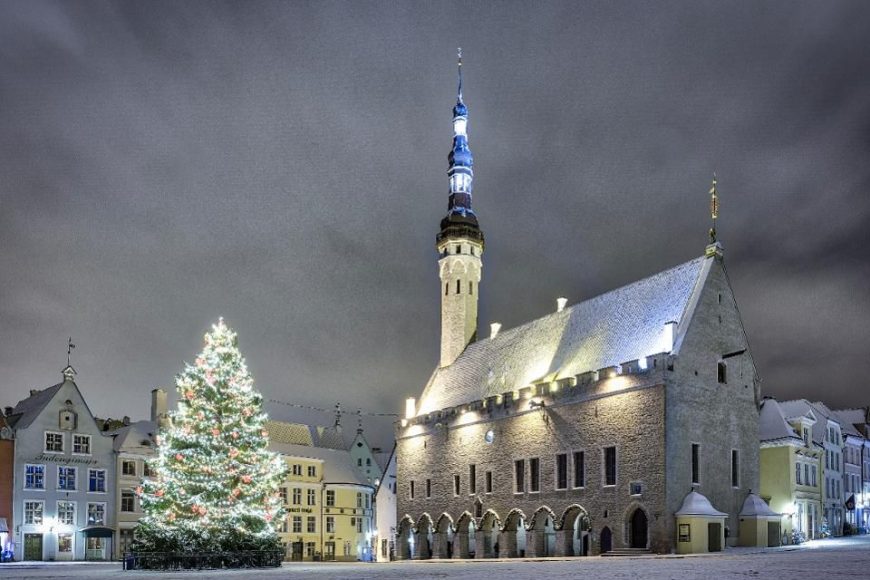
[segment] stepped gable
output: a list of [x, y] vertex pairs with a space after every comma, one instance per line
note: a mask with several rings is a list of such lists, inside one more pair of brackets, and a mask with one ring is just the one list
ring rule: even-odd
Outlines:
[[664, 329], [668, 322], [678, 322], [674, 351], [678, 350], [680, 339], [692, 314], [695, 290], [700, 289], [709, 269], [709, 259], [700, 257], [683, 264], [512, 329], [502, 331], [495, 337], [472, 342], [451, 365], [435, 370], [422, 395], [418, 415], [467, 403], [519, 389], [536, 382], [554, 380], [627, 362], [637, 358], [672, 350]]

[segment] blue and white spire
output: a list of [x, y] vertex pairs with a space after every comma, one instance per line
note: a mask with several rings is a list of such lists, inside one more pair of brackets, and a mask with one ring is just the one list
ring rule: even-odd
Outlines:
[[457, 102], [453, 109], [453, 122], [454, 136], [452, 149], [448, 156], [449, 166], [448, 172], [450, 197], [448, 212], [461, 215], [474, 214], [471, 204], [473, 181], [473, 156], [468, 144], [467, 128], [468, 110], [462, 99], [462, 55], [460, 47], [458, 51], [458, 81]]

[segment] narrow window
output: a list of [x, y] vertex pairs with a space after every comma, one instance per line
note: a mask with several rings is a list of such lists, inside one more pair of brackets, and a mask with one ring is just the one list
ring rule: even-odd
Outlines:
[[461, 250], [461, 246], [457, 245], [455, 248], [455, 254], [460, 254]]
[[475, 517], [479, 518], [483, 516], [482, 502], [478, 500], [478, 501], [475, 502]]
[[457, 280], [456, 283], [456, 294], [460, 294], [461, 292], [461, 280]]
[[567, 489], [567, 454], [558, 454], [556, 457], [556, 489]]
[[718, 372], [718, 383], [727, 383], [727, 367], [725, 362], [719, 362], [717, 366]]
[[460, 476], [456, 473], [453, 478], [454, 494], [454, 496], [459, 496], [460, 492]]
[[810, 482], [809, 469], [809, 464], [804, 463], [804, 484], [809, 486]]
[[446, 283], [445, 284], [445, 290], [444, 292], [445, 296], [449, 295], [449, 282], [448, 282]]
[[476, 494], [476, 465], [472, 464], [469, 467], [469, 494]]
[[585, 452], [581, 451], [578, 451], [573, 453], [574, 465], [574, 487], [577, 488], [585, 487]]
[[699, 454], [700, 444], [692, 444], [691, 454], [692, 468], [692, 484], [700, 484], [699, 471]]
[[530, 478], [530, 492], [540, 492], [540, 458], [533, 458], [529, 460]]
[[468, 286], [468, 291], [469, 295], [473, 295], [473, 282], [471, 281], [469, 281]]
[[410, 499], [414, 499], [415, 493], [415, 483], [412, 479], [409, 484], [409, 495]]
[[431, 498], [431, 479], [426, 479], [426, 498]]
[[604, 449], [605, 477], [605, 485], [607, 486], [616, 485], [616, 447], [608, 447]]
[[485, 493], [492, 493], [493, 489], [493, 480], [491, 471], [485, 471]]
[[739, 487], [739, 459], [738, 450], [732, 450], [731, 455], [731, 473], [732, 487], [736, 488]]
[[525, 461], [521, 459], [515, 461], [515, 486], [514, 493], [524, 493], [525, 489], [525, 483], [524, 479], [525, 471]]

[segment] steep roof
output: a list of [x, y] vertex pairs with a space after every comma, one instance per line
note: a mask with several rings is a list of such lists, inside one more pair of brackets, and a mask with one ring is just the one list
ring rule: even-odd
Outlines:
[[859, 438], [863, 438], [863, 436], [856, 427], [856, 424], [864, 422], [862, 421], [852, 421], [853, 415], [845, 411], [832, 411], [832, 415], [841, 425], [842, 432], [848, 435]]
[[9, 424], [16, 429], [27, 428], [38, 416], [41, 412], [49, 403], [62, 386], [63, 382], [41, 390], [34, 391], [31, 396], [18, 402], [11, 413], [8, 417]]
[[779, 403], [774, 399], [763, 399], [759, 415], [759, 435], [760, 441], [771, 441], [785, 439], [795, 439], [802, 442], [801, 438], [787, 420], [785, 415]]
[[314, 444], [309, 426], [303, 424], [282, 422], [269, 420], [265, 424], [265, 429], [269, 432], [269, 440], [281, 443], [312, 446]]
[[536, 381], [562, 378], [615, 365], [672, 349], [665, 327], [668, 322], [679, 322], [674, 344], [678, 346], [713, 258], [700, 257], [652, 276], [593, 298], [486, 339], [469, 344], [453, 364], [435, 370], [421, 397], [418, 415], [482, 399], [524, 387]]
[[739, 514], [739, 517], [774, 517], [779, 518], [781, 514], [772, 511], [769, 506], [764, 500], [754, 493], [749, 493], [745, 501]]

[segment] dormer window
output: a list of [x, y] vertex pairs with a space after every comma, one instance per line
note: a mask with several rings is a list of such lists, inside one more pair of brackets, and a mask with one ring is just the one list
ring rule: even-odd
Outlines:
[[65, 430], [74, 430], [77, 425], [77, 416], [75, 412], [69, 409], [66, 409], [59, 412], [59, 428]]

